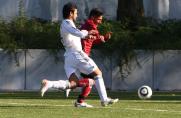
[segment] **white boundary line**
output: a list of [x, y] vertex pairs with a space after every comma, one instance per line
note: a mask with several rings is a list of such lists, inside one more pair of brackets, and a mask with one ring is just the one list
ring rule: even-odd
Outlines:
[[8, 103], [0, 102], [0, 104], [5, 105], [17, 105], [30, 106], [47, 106], [48, 108], [48, 106], [52, 107], [50, 106], [55, 107], [65, 107], [74, 106], [72, 105], [57, 105], [45, 104], [47, 103], [43, 104], [36, 104], [22, 103], [13, 103], [15, 102]]
[[[136, 108], [130, 108], [132, 107], [128, 108], [114, 107], [115, 106], [110, 107], [112, 106], [108, 107], [102, 107], [96, 106], [98, 107], [94, 107], [90, 109], [98, 108], [101, 109], [99, 108], [106, 109], [115, 109], [126, 110], [141, 111], [145, 111], [160, 112], [167, 112], [181, 114], [181, 111], [170, 110], [160, 109], [150, 109]], [[0, 104], [5, 105], [16, 105], [31, 106], [37, 106], [52, 107], [73, 107], [73, 103], [71, 106], [70, 104], [66, 105], [59, 105], [45, 104], [31, 104], [27, 103], [29, 104], [25, 103], [18, 103], [12, 102], [8, 103], [0, 102]]]
[[[175, 101], [171, 100], [160, 100], [162, 101], [154, 100], [130, 100], [131, 102], [144, 103], [142, 102], [149, 103], [162, 103], [167, 102], [172, 103], [176, 103], [180, 102], [181, 104], [181, 100], [173, 100]], [[129, 100], [119, 100], [122, 101], [128, 101], [129, 103]]]
[[170, 110], [158, 109], [148, 109], [134, 108], [123, 108], [127, 110], [140, 111], [147, 111], [160, 112], [165, 112], [176, 113], [181, 114], [181, 111]]

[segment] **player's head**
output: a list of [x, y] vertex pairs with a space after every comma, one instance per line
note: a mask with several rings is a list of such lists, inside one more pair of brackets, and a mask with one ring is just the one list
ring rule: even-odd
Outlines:
[[101, 24], [102, 22], [103, 17], [103, 13], [100, 9], [96, 8], [94, 8], [90, 11], [89, 18], [92, 19], [93, 19], [94, 23], [97, 24]]
[[75, 4], [71, 2], [70, 2], [66, 4], [65, 4], [63, 8], [63, 18], [66, 19], [76, 20], [77, 16], [77, 8], [76, 4]]

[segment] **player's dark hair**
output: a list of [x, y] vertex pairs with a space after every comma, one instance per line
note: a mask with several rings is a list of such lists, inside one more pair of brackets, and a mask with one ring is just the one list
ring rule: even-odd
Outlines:
[[77, 8], [76, 4], [72, 3], [73, 2], [68, 2], [68, 3], [64, 5], [63, 10], [63, 18], [65, 19], [69, 17], [70, 16], [70, 12], [74, 12], [75, 8], [76, 10]]
[[100, 9], [96, 8], [94, 8], [90, 11], [89, 18], [94, 17], [99, 17], [103, 15], [103, 13]]

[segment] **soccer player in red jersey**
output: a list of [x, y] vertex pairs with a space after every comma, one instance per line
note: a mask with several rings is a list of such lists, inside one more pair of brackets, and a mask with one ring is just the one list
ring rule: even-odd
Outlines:
[[104, 35], [99, 34], [98, 28], [97, 28], [100, 23], [101, 25], [103, 17], [103, 13], [97, 8], [95, 8], [91, 10], [89, 17], [83, 25], [82, 24], [81, 30], [85, 30], [89, 31], [93, 30], [97, 31], [97, 34], [94, 35], [94, 37], [86, 38], [83, 40], [81, 40], [82, 44], [83, 50], [89, 57], [91, 50], [91, 49], [93, 45], [103, 43], [107, 41], [107, 40], [111, 38], [111, 36], [112, 32], [108, 32]]
[[[103, 15], [103, 13], [97, 8], [93, 8], [90, 13], [89, 16], [89, 17], [86, 21], [81, 27], [81, 30], [85, 30], [89, 31], [93, 30], [98, 32], [93, 36], [82, 39], [81, 41], [83, 49], [84, 52], [89, 56], [90, 56], [91, 50], [93, 45], [94, 45], [106, 42], [107, 40], [111, 38], [111, 32], [107, 32], [105, 35], [101, 35], [98, 30], [98, 25], [102, 23]], [[87, 86], [82, 89], [82, 93], [79, 96], [77, 100], [79, 102], [83, 102], [84, 100], [89, 94], [91, 90], [92, 86]], [[81, 80], [84, 81], [85, 81], [91, 78], [85, 77], [83, 77], [85, 78]]]

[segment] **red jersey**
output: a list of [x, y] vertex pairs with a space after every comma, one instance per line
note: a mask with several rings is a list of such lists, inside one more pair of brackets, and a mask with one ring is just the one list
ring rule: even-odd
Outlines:
[[108, 39], [105, 39], [105, 36], [103, 41], [102, 39], [101, 41], [100, 35], [101, 36], [99, 33], [98, 29], [97, 30], [97, 25], [94, 23], [92, 19], [87, 19], [89, 20], [85, 20], [87, 21], [81, 26], [81, 30], [85, 30], [89, 31], [92, 30], [96, 30], [98, 33], [97, 35], [96, 33], [96, 39], [92, 40], [94, 39], [83, 39], [81, 40], [82, 44], [83, 51], [89, 56], [91, 51], [91, 49], [94, 44], [98, 44], [102, 42], [106, 42], [104, 41]]

